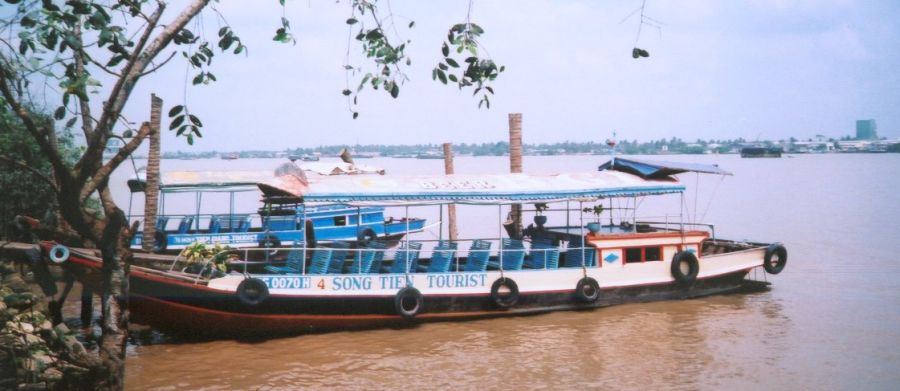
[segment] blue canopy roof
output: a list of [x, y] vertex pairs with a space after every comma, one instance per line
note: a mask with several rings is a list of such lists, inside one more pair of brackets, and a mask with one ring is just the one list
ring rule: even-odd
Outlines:
[[677, 162], [641, 160], [632, 158], [615, 158], [599, 166], [598, 171], [611, 170], [624, 172], [639, 176], [645, 179], [667, 179], [674, 175], [686, 172], [693, 172], [714, 174], [721, 175], [733, 175], [732, 173], [721, 169], [716, 165]]

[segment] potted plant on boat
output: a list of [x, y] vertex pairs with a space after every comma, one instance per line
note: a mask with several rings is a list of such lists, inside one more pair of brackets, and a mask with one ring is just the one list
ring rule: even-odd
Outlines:
[[603, 204], [598, 204], [591, 207], [586, 207], [581, 210], [585, 213], [590, 213], [594, 214], [596, 218], [596, 222], [588, 223], [586, 226], [589, 231], [593, 234], [595, 234], [600, 231], [600, 216], [604, 210]]
[[539, 229], [543, 229], [544, 223], [545, 225], [547, 221], [547, 217], [542, 214], [544, 211], [548, 209], [548, 203], [534, 203], [536, 214], [534, 217], [534, 221], [536, 225], [537, 225]]
[[196, 242], [188, 246], [180, 253], [180, 257], [188, 264], [182, 271], [186, 273], [198, 274], [202, 277], [209, 277], [211, 278], [224, 276], [227, 271], [228, 265], [235, 256], [228, 252], [232, 249], [228, 246], [217, 244], [211, 245], [200, 242]]

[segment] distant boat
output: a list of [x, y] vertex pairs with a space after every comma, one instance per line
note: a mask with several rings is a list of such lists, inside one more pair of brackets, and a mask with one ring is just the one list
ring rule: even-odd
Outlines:
[[745, 147], [741, 149], [741, 158], [778, 158], [782, 157], [783, 149], [780, 147]]
[[293, 162], [297, 160], [312, 162], [318, 161], [320, 160], [319, 156], [315, 155], [308, 155], [306, 154], [302, 155], [298, 155], [292, 154], [287, 157]]
[[226, 153], [228, 154], [223, 154], [221, 155], [221, 159], [226, 160], [235, 160], [239, 158], [239, 157], [238, 153]]

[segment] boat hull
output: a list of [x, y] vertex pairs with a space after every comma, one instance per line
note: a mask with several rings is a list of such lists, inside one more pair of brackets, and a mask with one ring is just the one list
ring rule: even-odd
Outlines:
[[[130, 276], [130, 305], [133, 320], [166, 332], [194, 338], [219, 338], [260, 337], [330, 331], [413, 325], [422, 322], [533, 314], [563, 310], [581, 310], [626, 303], [692, 298], [761, 288], [766, 285], [746, 279], [747, 272], [761, 265], [763, 248], [754, 248], [725, 254], [702, 256], [700, 276], [689, 284], [678, 283], [662, 271], [667, 265], [661, 262], [622, 266], [606, 264], [599, 267], [506, 271], [394, 274], [254, 275], [268, 286], [270, 295], [258, 304], [248, 305], [238, 297], [237, 289], [245, 276], [234, 274], [207, 282], [186, 275], [133, 265]], [[96, 256], [74, 250], [65, 265], [84, 283], [99, 289], [101, 262]], [[395, 302], [397, 292], [409, 283], [423, 294], [422, 306], [414, 317], [404, 318], [398, 314]], [[506, 306], [498, 304], [494, 283], [506, 279], [516, 282], [519, 294], [514, 304]], [[599, 281], [600, 293], [598, 299], [589, 303], [579, 300], [576, 290], [577, 282], [587, 276]]]

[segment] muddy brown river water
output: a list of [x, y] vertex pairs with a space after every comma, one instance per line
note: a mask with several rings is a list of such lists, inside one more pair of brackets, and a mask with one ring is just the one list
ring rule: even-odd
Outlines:
[[[774, 284], [770, 291], [686, 300], [623, 305], [591, 311], [554, 313], [535, 316], [427, 324], [411, 328], [329, 333], [259, 341], [226, 341], [187, 342], [145, 329], [128, 348], [127, 388], [132, 390], [331, 389], [553, 389], [897, 389], [900, 385], [900, 240], [900, 154], [849, 154], [841, 155], [800, 155], [778, 159], [743, 159], [733, 155], [653, 157], [659, 159], [716, 163], [736, 174], [723, 179], [684, 175], [690, 207], [698, 183], [697, 215], [715, 224], [718, 237], [783, 242], [790, 252], [787, 268], [781, 275], [765, 277]], [[600, 156], [525, 157], [526, 172], [591, 170], [607, 159]], [[202, 169], [271, 169], [282, 161], [243, 159], [227, 162], [221, 160], [163, 161], [163, 170]], [[386, 168], [391, 173], [441, 173], [442, 161], [378, 158], [358, 161]], [[457, 173], [503, 172], [509, 165], [504, 157], [461, 157], [456, 160]], [[496, 213], [484, 215], [462, 211], [459, 230], [476, 234], [496, 230]], [[239, 207], [255, 210], [256, 195], [239, 200]], [[123, 186], [115, 191], [121, 205], [127, 206], [128, 192]], [[167, 207], [177, 209], [180, 201], [167, 199]], [[136, 211], [143, 200], [135, 197]], [[119, 183], [129, 174], [121, 172]]]

